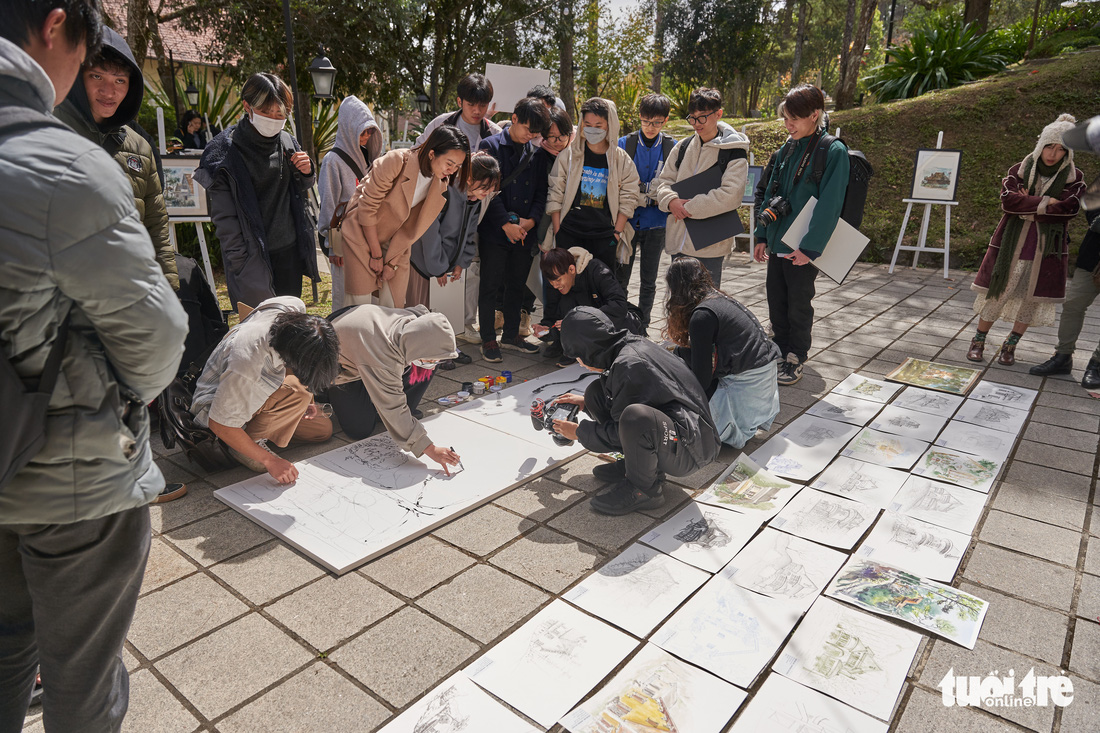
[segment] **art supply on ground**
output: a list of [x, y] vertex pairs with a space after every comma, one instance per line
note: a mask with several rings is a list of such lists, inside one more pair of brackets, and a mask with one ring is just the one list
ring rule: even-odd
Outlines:
[[501, 391], [502, 390], [502, 386], [498, 384], [494, 384], [489, 387], [490, 392], [497, 393]]
[[484, 383], [479, 381], [472, 384], [472, 394], [477, 395], [484, 395], [486, 391], [486, 387]]
[[512, 372], [508, 370], [503, 370], [500, 375], [505, 379], [506, 383], [512, 383]]
[[473, 382], [463, 382], [461, 385], [461, 390], [467, 392], [472, 392], [472, 388]]
[[463, 390], [458, 392], [457, 395], [458, 399], [462, 401], [466, 401], [472, 394], [468, 391]]

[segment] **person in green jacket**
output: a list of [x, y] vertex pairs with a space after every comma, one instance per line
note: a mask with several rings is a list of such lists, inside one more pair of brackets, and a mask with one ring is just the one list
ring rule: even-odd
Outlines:
[[[849, 163], [846, 146], [837, 139], [826, 151], [824, 170], [819, 182], [814, 180], [814, 159], [820, 139], [824, 133], [825, 103], [824, 93], [816, 86], [802, 84], [789, 91], [784, 100], [783, 115], [789, 138], [777, 153], [765, 191], [764, 203], [757, 219], [754, 260], [768, 263], [766, 287], [773, 338], [786, 358], [779, 363], [778, 384], [791, 385], [799, 381], [811, 346], [816, 270], [810, 263], [821, 255], [839, 220], [847, 188]], [[781, 240], [812, 197], [817, 199], [806, 234], [794, 249]]]
[[157, 261], [175, 292], [180, 288], [174, 250], [169, 239], [169, 220], [153, 150], [147, 141], [127, 124], [136, 118], [144, 93], [143, 75], [124, 39], [112, 29], [104, 27], [100, 52], [93, 58], [87, 59], [76, 82], [63, 102], [56, 108], [54, 115], [82, 136], [104, 148], [121, 166], [130, 180], [138, 213], [153, 243]]

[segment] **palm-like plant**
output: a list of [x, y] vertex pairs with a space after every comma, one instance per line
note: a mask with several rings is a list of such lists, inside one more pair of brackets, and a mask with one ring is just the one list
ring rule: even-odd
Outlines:
[[[243, 110], [239, 93], [239, 85], [234, 84], [228, 74], [221, 70], [211, 71], [204, 67], [200, 69], [185, 69], [184, 75], [175, 77], [176, 92], [175, 97], [183, 105], [187, 106], [186, 86], [193, 83], [199, 92], [199, 99], [195, 109], [202, 115], [208, 116], [210, 123], [220, 129], [236, 122]], [[173, 108], [173, 98], [163, 87], [156, 78], [151, 80], [147, 79], [147, 91], [151, 101], [156, 105], [169, 110]]]
[[952, 19], [943, 28], [926, 28], [914, 34], [907, 45], [890, 50], [892, 61], [873, 69], [865, 79], [869, 89], [879, 101], [890, 101], [920, 96], [930, 91], [954, 87], [966, 82], [985, 77], [1004, 69], [1008, 62], [991, 33], [981, 33], [976, 26]]

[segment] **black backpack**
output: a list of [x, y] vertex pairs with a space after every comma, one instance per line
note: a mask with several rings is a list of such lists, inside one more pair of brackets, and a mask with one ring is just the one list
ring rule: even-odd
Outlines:
[[[847, 150], [850, 167], [848, 183], [840, 217], [856, 229], [861, 225], [868, 193], [870, 179], [873, 174], [873, 168], [863, 153], [852, 149], [841, 139]], [[820, 138], [815, 153], [812, 180], [819, 185], [823, 177], [828, 149], [838, 138], [825, 132]]]
[[[625, 150], [633, 161], [634, 158], [640, 142], [641, 131], [636, 131], [628, 135], [624, 144]], [[663, 135], [661, 142], [661, 160], [667, 161], [668, 157], [676, 142], [671, 136]]]

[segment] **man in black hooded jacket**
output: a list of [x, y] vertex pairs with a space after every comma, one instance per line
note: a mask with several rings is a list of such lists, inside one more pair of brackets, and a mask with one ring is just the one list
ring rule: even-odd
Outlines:
[[592, 471], [598, 479], [616, 482], [612, 489], [593, 498], [592, 509], [603, 514], [621, 515], [640, 509], [658, 508], [663, 502], [662, 486], [664, 475], [685, 476], [716, 459], [720, 444], [706, 397], [696, 377], [681, 359], [651, 341], [618, 328], [598, 309], [582, 305], [569, 312], [562, 321], [561, 342], [565, 354], [601, 376], [586, 388], [584, 395], [565, 394], [557, 402], [578, 405], [593, 419], [579, 422], [555, 421], [555, 430], [566, 438], [579, 440], [587, 450], [622, 452], [625, 458]]

